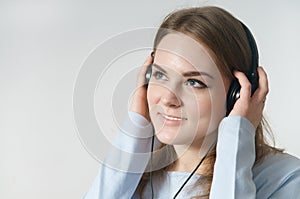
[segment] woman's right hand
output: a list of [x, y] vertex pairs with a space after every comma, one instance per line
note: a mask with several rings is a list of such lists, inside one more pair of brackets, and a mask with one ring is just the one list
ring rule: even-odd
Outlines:
[[149, 110], [148, 107], [147, 100], [147, 96], [146, 77], [145, 79], [146, 72], [150, 64], [153, 63], [153, 57], [149, 55], [138, 73], [137, 78], [136, 85], [136, 89], [134, 93], [132, 98], [130, 107], [130, 111], [135, 112], [140, 114], [144, 117], [150, 122]]

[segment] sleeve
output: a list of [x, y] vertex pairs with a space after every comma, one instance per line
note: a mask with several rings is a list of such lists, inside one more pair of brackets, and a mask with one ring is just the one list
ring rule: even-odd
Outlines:
[[[129, 117], [124, 123], [123, 128], [119, 131], [107, 158], [100, 167], [99, 172], [90, 188], [83, 198], [86, 199], [95, 199], [118, 198], [131, 198], [133, 195], [136, 189], [149, 160], [151, 148], [151, 139], [153, 132], [153, 126], [146, 119], [137, 113], [133, 112], [129, 112]], [[153, 147], [157, 148], [158, 144], [155, 141], [156, 145]]]
[[229, 116], [222, 120], [219, 127], [216, 158], [213, 178], [210, 195], [210, 199], [214, 199], [227, 198], [225, 199], [244, 198], [251, 199], [256, 198], [256, 188], [253, 179], [252, 169], [255, 159], [255, 128], [246, 118], [239, 116]]

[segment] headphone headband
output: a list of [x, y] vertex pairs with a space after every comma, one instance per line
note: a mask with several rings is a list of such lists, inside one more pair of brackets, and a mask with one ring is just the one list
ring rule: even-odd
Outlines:
[[[247, 26], [244, 23], [240, 22], [246, 34], [247, 38], [251, 51], [251, 60], [250, 71], [246, 75], [248, 79], [251, 84], [251, 94], [252, 96], [258, 86], [258, 75], [257, 70], [259, 57], [256, 43], [254, 38], [251, 32]], [[236, 78], [231, 84], [227, 95], [227, 111], [226, 115], [228, 115], [232, 109], [237, 99], [239, 99], [240, 95], [240, 90], [241, 86]]]
[[251, 66], [249, 74], [247, 74], [248, 78], [252, 85], [252, 87], [256, 87], [253, 89], [256, 90], [258, 81], [257, 67], [258, 67], [259, 56], [257, 46], [254, 38], [252, 34], [249, 29], [244, 23], [240, 22], [246, 34], [249, 44], [251, 51]]

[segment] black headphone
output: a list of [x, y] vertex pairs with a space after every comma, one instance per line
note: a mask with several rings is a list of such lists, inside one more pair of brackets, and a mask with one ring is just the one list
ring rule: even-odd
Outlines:
[[[152, 64], [150, 64], [147, 69], [145, 76], [146, 81], [145, 85], [147, 86], [149, 83], [151, 77], [152, 71]], [[151, 54], [152, 59], [154, 59], [154, 51], [152, 51]]]
[[[258, 75], [257, 70], [259, 57], [256, 43], [254, 38], [252, 34], [245, 24], [241, 22], [240, 22], [245, 32], [250, 46], [251, 52], [251, 65], [250, 70], [246, 75], [248, 79], [251, 84], [251, 97], [253, 94], [258, 86]], [[234, 79], [231, 84], [228, 91], [227, 96], [227, 108], [226, 115], [228, 115], [233, 108], [235, 102], [239, 99], [240, 95], [240, 91], [241, 87], [237, 79]]]
[[[245, 24], [241, 22], [240, 22], [245, 32], [250, 46], [251, 52], [251, 65], [250, 70], [246, 75], [248, 79], [251, 84], [251, 97], [253, 94], [258, 86], [258, 75], [257, 70], [259, 57], [256, 43], [254, 38], [252, 34]], [[227, 103], [226, 115], [228, 115], [233, 108], [235, 102], [239, 99], [240, 95], [240, 91], [241, 87], [237, 79], [234, 79], [231, 84], [228, 91], [227, 96], [227, 100], [226, 105]], [[152, 65], [151, 63], [147, 70], [146, 75], [146, 84], [147, 86], [149, 82], [151, 77], [152, 71]], [[150, 56], [154, 57], [154, 52], [152, 52]]]

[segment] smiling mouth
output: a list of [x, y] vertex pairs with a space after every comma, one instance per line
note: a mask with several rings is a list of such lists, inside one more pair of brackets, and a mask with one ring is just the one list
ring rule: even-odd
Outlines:
[[159, 113], [162, 117], [166, 119], [166, 120], [177, 121], [187, 120], [187, 118], [185, 118], [174, 116], [168, 115], [161, 113]]

